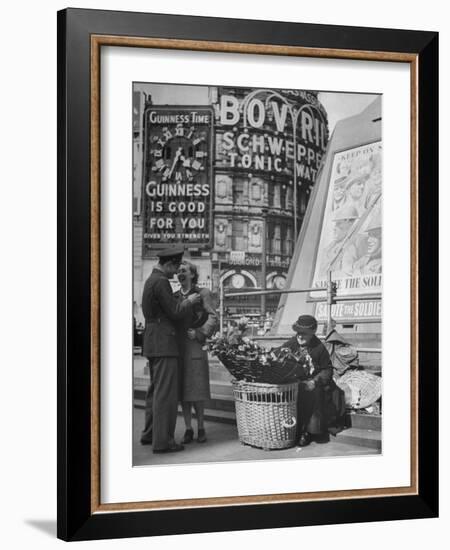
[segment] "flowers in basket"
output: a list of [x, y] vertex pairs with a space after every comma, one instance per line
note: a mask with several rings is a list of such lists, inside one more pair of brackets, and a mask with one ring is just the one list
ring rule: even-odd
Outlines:
[[224, 336], [217, 335], [209, 341], [207, 347], [209, 351], [219, 359], [235, 378], [239, 380], [243, 379], [256, 382], [280, 383], [306, 379], [310, 376], [314, 368], [311, 358], [307, 352], [294, 353], [288, 348], [276, 348], [268, 349], [261, 346], [249, 338], [242, 336], [242, 331], [232, 330], [228, 335]]
[[250, 361], [258, 359], [264, 360], [265, 357], [269, 351], [257, 344], [250, 339], [235, 332], [233, 332], [226, 336], [217, 335], [208, 341], [208, 349], [213, 353], [211, 354], [218, 356], [227, 356], [246, 359]]

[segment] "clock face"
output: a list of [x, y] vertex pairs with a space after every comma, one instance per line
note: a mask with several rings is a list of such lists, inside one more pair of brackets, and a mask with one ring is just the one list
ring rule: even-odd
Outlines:
[[286, 284], [286, 280], [283, 276], [277, 275], [274, 279], [274, 284], [277, 289], [282, 290], [284, 289]]
[[154, 135], [152, 139], [152, 147], [150, 151], [150, 155], [153, 173], [159, 174], [162, 182], [193, 182], [198, 174], [205, 171], [205, 166], [208, 155], [208, 143], [203, 128], [197, 128], [192, 125], [179, 123], [174, 126], [165, 126], [161, 128], [161, 136]]
[[234, 288], [240, 289], [244, 287], [245, 285], [245, 279], [243, 275], [239, 273], [232, 275], [232, 279], [231, 283]]

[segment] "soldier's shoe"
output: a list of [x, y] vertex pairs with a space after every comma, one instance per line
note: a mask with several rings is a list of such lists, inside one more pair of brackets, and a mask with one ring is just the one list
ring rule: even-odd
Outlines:
[[140, 442], [142, 446], [143, 445], [152, 445], [152, 439], [141, 438]]
[[192, 442], [193, 440], [194, 434], [193, 429], [189, 428], [190, 429], [186, 429], [182, 442], [184, 444], [188, 444]]
[[310, 444], [311, 440], [311, 437], [309, 433], [308, 432], [304, 432], [300, 434], [297, 445], [300, 447], [304, 447]]
[[184, 449], [183, 445], [178, 444], [174, 444], [169, 447], [165, 449], [153, 449], [153, 453], [169, 453], [178, 452], [184, 450]]
[[198, 435], [197, 442], [199, 443], [203, 443], [207, 441], [206, 434], [204, 429], [199, 429], [198, 431]]

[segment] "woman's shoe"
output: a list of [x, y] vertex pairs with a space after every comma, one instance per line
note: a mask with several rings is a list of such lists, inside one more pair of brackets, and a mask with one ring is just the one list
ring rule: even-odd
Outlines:
[[182, 442], [183, 444], [187, 444], [193, 441], [194, 435], [193, 429], [189, 428], [191, 429], [186, 429]]
[[198, 443], [202, 443], [206, 442], [207, 439], [206, 438], [205, 430], [203, 429], [199, 429], [198, 432], [198, 436], [197, 441]]

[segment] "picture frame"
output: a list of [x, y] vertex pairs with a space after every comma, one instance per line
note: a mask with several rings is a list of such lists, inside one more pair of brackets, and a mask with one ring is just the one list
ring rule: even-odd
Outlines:
[[[438, 34], [433, 32], [336, 26], [76, 9], [58, 11], [58, 537], [64, 541], [253, 529], [436, 517], [438, 513], [438, 292], [437, 287], [438, 229]], [[395, 62], [409, 65], [411, 77], [411, 145], [411, 245], [411, 447], [410, 486], [355, 490], [217, 497], [204, 499], [171, 500], [137, 503], [102, 504], [100, 497], [101, 462], [100, 405], [101, 274], [100, 224], [101, 212], [100, 177], [100, 51], [105, 46], [160, 49], [171, 51], [229, 52], [247, 54]]]

